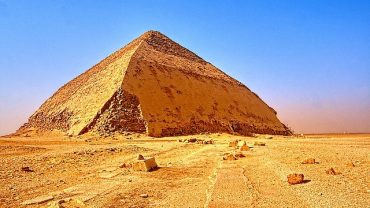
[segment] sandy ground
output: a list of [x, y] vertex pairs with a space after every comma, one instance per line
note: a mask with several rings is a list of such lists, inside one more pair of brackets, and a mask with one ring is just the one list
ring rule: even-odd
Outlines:
[[[65, 207], [230, 207], [370, 207], [370, 176], [369, 171], [370, 135], [341, 136], [331, 135], [304, 137], [274, 137], [269, 140], [267, 136], [251, 137], [241, 137], [224, 134], [192, 136], [201, 139], [214, 139], [216, 144], [190, 144], [178, 142], [176, 140], [190, 137], [154, 138], [136, 135], [99, 139], [93, 137], [75, 138], [36, 138], [32, 137], [22, 138], [0, 138], [0, 207], [47, 207], [62, 199], [73, 199], [62, 204]], [[247, 157], [232, 161], [221, 160], [223, 153], [235, 151], [228, 146], [228, 142], [235, 139], [243, 139], [251, 146], [257, 141], [265, 142], [267, 146], [255, 146], [249, 151], [244, 152]], [[154, 156], [160, 168], [151, 172], [135, 172], [126, 168], [118, 168], [122, 163], [134, 161], [138, 153], [148, 156]], [[304, 173], [306, 182], [296, 185], [288, 185], [286, 176], [292, 173]], [[306, 158], [315, 158], [318, 164], [300, 164]], [[331, 167], [342, 174], [329, 176], [325, 171]], [[26, 200], [45, 201], [38, 204], [22, 205]], [[21, 171], [22, 167], [28, 166], [33, 172]], [[148, 194], [147, 198], [141, 197], [140, 194]]]

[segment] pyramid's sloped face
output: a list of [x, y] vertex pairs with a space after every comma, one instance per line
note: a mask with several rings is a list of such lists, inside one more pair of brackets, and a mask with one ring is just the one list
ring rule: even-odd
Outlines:
[[120, 50], [114, 53], [89, 70], [68, 83], [60, 89], [50, 98], [32, 115], [27, 124], [20, 128], [20, 133], [32, 128], [42, 131], [57, 130], [65, 134], [77, 135], [90, 132], [94, 133], [107, 134], [128, 131], [148, 134], [152, 136], [163, 136], [193, 134], [205, 132], [218, 132], [239, 133], [245, 135], [253, 133], [286, 134], [290, 133], [282, 123], [277, 118], [273, 109], [268, 106], [257, 96], [242, 84], [224, 73], [195, 54], [157, 32], [150, 31], [144, 34]]
[[258, 133], [287, 134], [286, 128], [277, 118], [274, 111], [246, 87], [205, 61], [192, 59], [185, 55], [174, 55], [157, 46], [143, 41], [132, 58], [123, 83], [124, 89], [137, 96], [140, 101], [142, 114], [147, 122], [148, 134], [154, 136], [164, 136], [199, 133], [204, 132], [237, 132], [241, 134]]
[[78, 135], [85, 127], [91, 123], [101, 110], [105, 104], [121, 86], [123, 78], [131, 57], [139, 44], [135, 43], [113, 54], [98, 64], [65, 85], [61, 88], [38, 109], [31, 117], [28, 122], [23, 128], [32, 127], [42, 131], [58, 130], [71, 135]]

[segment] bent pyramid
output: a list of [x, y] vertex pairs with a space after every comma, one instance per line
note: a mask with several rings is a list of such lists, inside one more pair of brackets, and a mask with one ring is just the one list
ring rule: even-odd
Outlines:
[[195, 54], [156, 31], [148, 31], [121, 49], [115, 52], [85, 72], [63, 86], [38, 109], [18, 131], [18, 133], [30, 131], [44, 132], [55, 131], [70, 135], [79, 135], [87, 133], [107, 134], [125, 132], [133, 132], [144, 133], [156, 137], [177, 135], [196, 134], [204, 132], [223, 132], [247, 135], [251, 133], [290, 134], [289, 130], [279, 121], [274, 110], [265, 103], [254, 93], [241, 83], [221, 71]]

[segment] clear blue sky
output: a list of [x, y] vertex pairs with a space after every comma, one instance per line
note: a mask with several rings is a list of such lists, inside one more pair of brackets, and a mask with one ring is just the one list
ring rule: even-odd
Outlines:
[[41, 1], [35, 0], [0, 0], [0, 135], [14, 131], [50, 96], [64, 84], [147, 30], [158, 30], [199, 55], [222, 70], [245, 84], [254, 91], [271, 106], [277, 110], [279, 118], [298, 132], [370, 132], [370, 1], [312, 0], [295, 0], [267, 1], [263, 0], [225, 1], [148, 1], [70, 0]]

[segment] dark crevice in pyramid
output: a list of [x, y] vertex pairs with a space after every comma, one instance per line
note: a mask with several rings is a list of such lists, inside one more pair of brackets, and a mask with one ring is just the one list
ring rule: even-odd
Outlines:
[[131, 132], [146, 133], [146, 125], [144, 120], [141, 114], [140, 104], [138, 99], [136, 96], [129, 93], [121, 88], [116, 92], [113, 96], [103, 107], [98, 113], [91, 123], [83, 129], [81, 131], [79, 134], [83, 134], [92, 131], [98, 132], [103, 135], [107, 132], [116, 132], [120, 133], [127, 132]]
[[282, 134], [286, 135], [292, 133], [276, 118], [276, 111], [261, 100], [258, 95], [251, 91], [243, 84], [229, 76], [214, 66], [159, 32], [153, 31], [148, 31], [124, 47], [117, 51], [62, 87], [50, 98], [30, 117], [29, 121], [18, 130], [18, 134], [35, 130], [38, 134], [51, 131], [71, 135], [79, 135], [89, 133], [96, 133], [102, 135], [127, 132], [145, 133], [154, 137], [217, 132], [237, 133], [243, 135], [249, 135], [255, 133]]

